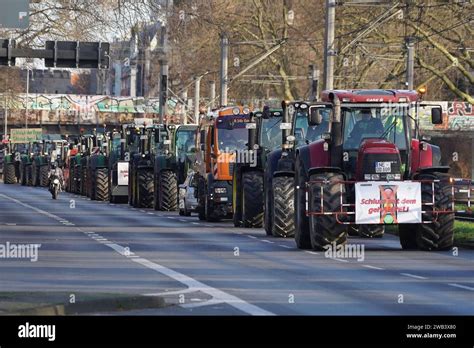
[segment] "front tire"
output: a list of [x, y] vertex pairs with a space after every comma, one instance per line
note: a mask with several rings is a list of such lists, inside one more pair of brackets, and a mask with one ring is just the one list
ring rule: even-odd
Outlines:
[[261, 173], [255, 171], [253, 172], [247, 172], [243, 173], [242, 188], [243, 186], [242, 203], [242, 215], [243, 227], [250, 228], [261, 228], [263, 224], [264, 207], [263, 186], [263, 177]]
[[167, 170], [161, 172], [158, 177], [155, 193], [155, 210], [168, 211], [176, 211], [178, 208], [178, 187], [177, 176], [173, 171]]
[[292, 177], [279, 176], [273, 178], [273, 191], [272, 189], [273, 197], [273, 225], [272, 232], [274, 237], [293, 237], [295, 233], [294, 204], [294, 178]]
[[302, 162], [297, 158], [296, 167], [296, 176], [295, 181], [296, 185], [295, 190], [295, 196], [294, 200], [295, 204], [295, 243], [299, 249], [312, 249], [309, 228], [309, 218], [306, 214], [306, 193], [307, 175]]
[[13, 163], [8, 163], [4, 165], [4, 184], [15, 184], [17, 180], [16, 181], [15, 166]]
[[95, 172], [95, 179], [93, 191], [94, 192], [95, 200], [102, 201], [108, 201], [109, 199], [109, 190], [108, 183], [109, 185], [108, 174], [108, 169], [106, 168], [100, 168], [102, 169], [97, 169]]
[[137, 198], [139, 208], [153, 208], [153, 197], [154, 191], [153, 172], [148, 170], [142, 170], [144, 171], [139, 171], [138, 176], [138, 200]]
[[[339, 182], [345, 180], [341, 174], [331, 173], [322, 173], [320, 174], [315, 174], [310, 177], [310, 181], [320, 181], [320, 183], [312, 183], [309, 189], [310, 191], [309, 208], [311, 212], [334, 212], [343, 211], [341, 204], [345, 204], [345, 188], [343, 184], [341, 193], [341, 185]], [[322, 250], [327, 246], [335, 243], [336, 245], [345, 244], [347, 239], [347, 230], [345, 225], [341, 224], [337, 221], [336, 215], [310, 215], [310, 234], [311, 244], [313, 249]], [[323, 198], [321, 195], [321, 186], [323, 186]], [[321, 207], [321, 198], [322, 198], [323, 207]]]

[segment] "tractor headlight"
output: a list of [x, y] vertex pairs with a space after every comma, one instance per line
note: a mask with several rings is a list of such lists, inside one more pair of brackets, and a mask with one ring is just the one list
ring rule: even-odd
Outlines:
[[216, 194], [226, 194], [227, 192], [227, 188], [223, 187], [216, 187], [214, 190]]
[[401, 174], [387, 174], [386, 177], [387, 180], [400, 180], [401, 178]]
[[59, 179], [54, 179], [53, 182], [55, 184], [59, 184]]

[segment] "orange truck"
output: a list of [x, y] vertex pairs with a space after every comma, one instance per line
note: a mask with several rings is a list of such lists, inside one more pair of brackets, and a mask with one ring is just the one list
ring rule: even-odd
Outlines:
[[204, 116], [200, 120], [196, 138], [197, 146], [196, 160], [194, 167], [196, 182], [195, 194], [198, 200], [198, 210], [200, 220], [217, 221], [222, 218], [232, 218], [232, 183], [234, 166], [240, 155], [246, 151], [248, 139], [248, 125], [250, 121], [250, 108], [240, 106], [229, 106], [215, 110]]

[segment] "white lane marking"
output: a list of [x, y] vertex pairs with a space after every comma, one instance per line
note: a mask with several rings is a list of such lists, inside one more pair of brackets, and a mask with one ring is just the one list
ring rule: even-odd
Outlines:
[[177, 219], [175, 217], [167, 216], [168, 219]]
[[187, 220], [181, 219], [178, 220], [181, 222], [187, 222]]
[[467, 286], [454, 283], [449, 283], [448, 285], [459, 288], [468, 290], [473, 291], [474, 291], [474, 288], [472, 287]]
[[186, 288], [188, 289], [180, 290], [165, 292], [154, 293], [142, 294], [145, 296], [163, 296], [170, 295], [183, 294], [188, 293], [197, 292], [198, 290], [191, 288]]
[[131, 260], [144, 266], [156, 271], [185, 285], [189, 288], [195, 288], [213, 297], [214, 300], [224, 302], [250, 315], [274, 315], [274, 313], [265, 310], [259, 307], [249, 303], [237, 297], [215, 288], [209, 286], [188, 276], [143, 258], [130, 259]]
[[[265, 310], [257, 306], [247, 302], [237, 297], [220, 290], [207, 285], [195, 279], [166, 267], [143, 258], [137, 257], [139, 258], [130, 258], [131, 261], [138, 263], [177, 281], [183, 284], [189, 288], [195, 288], [213, 297], [214, 300], [224, 302], [250, 315], [276, 315], [273, 313]], [[59, 221], [62, 219], [55, 215], [34, 207], [3, 194], [0, 194], [0, 196], [4, 197], [21, 205], [28, 208]], [[127, 249], [115, 243], [106, 243], [105, 245], [122, 255], [132, 255], [128, 248]], [[83, 232], [80, 228], [78, 228], [78, 231]]]
[[428, 279], [428, 278], [420, 276], [407, 273], [400, 273], [401, 275], [409, 277], [416, 279], [424, 279], [422, 280]]
[[316, 252], [312, 251], [309, 251], [307, 250], [303, 252], [308, 253], [314, 255], [320, 255]]
[[60, 221], [64, 221], [63, 218], [61, 218], [58, 216], [45, 211], [32, 206], [28, 204], [22, 202], [18, 200], [8, 196], [4, 194], [0, 194], [0, 196], [1, 196], [7, 199], [25, 207], [29, 209], [31, 209], [37, 212], [53, 219], [59, 222]]
[[[195, 225], [200, 225], [200, 223], [194, 222], [191, 223]], [[185, 221], [186, 221], [186, 220], [185, 219]]]
[[247, 237], [252, 239], [256, 239], [258, 238], [252, 235], [247, 235]]
[[285, 245], [281, 245], [281, 244], [278, 246], [283, 247], [288, 249], [292, 249], [292, 247]]
[[[212, 299], [204, 302], [193, 303], [185, 304], [181, 305], [182, 308], [195, 308], [212, 305], [221, 304], [226, 302], [219, 300]], [[191, 300], [193, 300], [192, 298]]]
[[377, 270], [382, 270], [384, 269], [379, 267], [368, 265], [361, 265], [364, 267]]
[[267, 240], [263, 239], [260, 241], [267, 243], [275, 244], [274, 243], [274, 242]]
[[144, 210], [140, 210], [140, 212], [145, 213], [147, 212]]
[[151, 215], [156, 215], [153, 213], [149, 212], [146, 214]]
[[7, 226], [15, 226], [18, 224], [14, 223], [6, 223]]

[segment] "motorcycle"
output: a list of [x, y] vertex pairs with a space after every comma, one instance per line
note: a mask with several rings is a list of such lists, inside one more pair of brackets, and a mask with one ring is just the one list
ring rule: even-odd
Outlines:
[[60, 181], [58, 177], [56, 176], [52, 176], [50, 180], [50, 186], [49, 191], [51, 192], [52, 196], [53, 199], [57, 199], [60, 189]]

